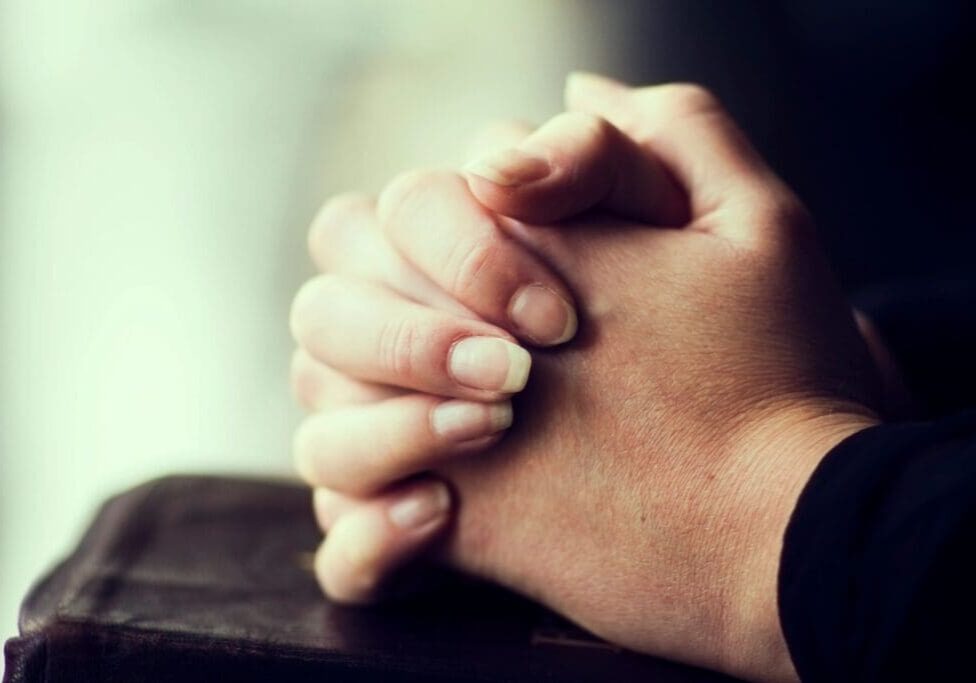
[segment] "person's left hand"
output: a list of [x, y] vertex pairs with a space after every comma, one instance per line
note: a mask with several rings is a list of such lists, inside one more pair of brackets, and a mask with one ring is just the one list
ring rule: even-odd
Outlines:
[[[320, 524], [329, 531], [319, 562], [327, 593], [337, 601], [360, 603], [380, 598], [392, 573], [431, 545], [449, 524], [452, 502], [446, 486], [430, 475], [412, 476], [424, 464], [477, 453], [499, 441], [513, 420], [510, 397], [526, 383], [532, 359], [520, 344], [559, 345], [576, 335], [577, 320], [571, 295], [558, 277], [529, 250], [499, 233], [493, 215], [466, 192], [457, 192], [439, 204], [438, 212], [422, 217], [429, 229], [445, 231], [444, 245], [453, 244], [453, 227], [464, 224], [471, 238], [491, 245], [494, 263], [487, 267], [446, 259], [456, 271], [449, 286], [436, 283], [401, 255], [383, 232], [375, 198], [351, 193], [330, 199], [319, 212], [309, 232], [309, 250], [322, 275], [309, 282], [296, 299], [292, 327], [301, 343], [291, 359], [291, 383], [297, 399], [311, 413], [295, 434], [296, 465], [308, 481], [318, 481], [313, 502]], [[472, 144], [473, 158], [496, 146], [520, 141], [530, 130], [520, 123], [504, 123], [488, 127]], [[313, 450], [330, 452], [340, 463], [333, 462], [329, 488], [324, 487], [308, 453]], [[298, 314], [300, 300], [312, 290], [332, 303]], [[362, 465], [376, 462], [372, 475]], [[344, 479], [343, 470], [356, 475]]]
[[[362, 195], [343, 195], [326, 202], [309, 231], [309, 248], [315, 262], [326, 275], [308, 286], [332, 291], [333, 309], [313, 343], [300, 345], [292, 360], [292, 385], [297, 398], [312, 414], [296, 434], [296, 455], [316, 448], [355, 462], [356, 481], [341, 480], [342, 465], [333, 463], [333, 488], [316, 487], [315, 506], [319, 520], [330, 533], [322, 552], [326, 589], [334, 599], [355, 603], [377, 599], [391, 572], [428, 547], [449, 522], [450, 497], [439, 481], [427, 475], [392, 485], [391, 469], [409, 475], [434, 450], [440, 459], [477, 453], [498, 441], [513, 420], [508, 395], [521, 389], [529, 370], [529, 357], [511, 345], [495, 357], [503, 365], [493, 373], [472, 364], [490, 384], [476, 389], [451, 369], [451, 340], [471, 336], [513, 342], [518, 338], [536, 346], [561, 344], [576, 334], [576, 316], [569, 291], [525, 243], [501, 229], [497, 215], [478, 203], [459, 176], [445, 173], [453, 189], [437, 201], [435, 213], [385, 221], [388, 229], [411, 229], [422, 224], [427, 244], [454, 245], [452, 255], [418, 249], [416, 266], [395, 249], [383, 231], [375, 199]], [[514, 182], [539, 170], [537, 166], [508, 167], [507, 188], [495, 193], [487, 182], [483, 201], [498, 210], [527, 219], [556, 220], [595, 206], [676, 225], [687, 217], [686, 198], [666, 171], [612, 125], [590, 113], [561, 114], [536, 131], [520, 122], [496, 123], [482, 131], [470, 145], [470, 157], [481, 161], [480, 172], [499, 174], [498, 168], [486, 170], [484, 159], [516, 144], [552, 159], [550, 173], [531, 182]], [[390, 362], [370, 365], [369, 354], [377, 344], [394, 347], [415, 336], [423, 358], [396, 359], [392, 350], [378, 351]], [[400, 178], [383, 194], [387, 204], [397, 203], [425, 173], [412, 172]], [[384, 315], [384, 339], [368, 342], [357, 332]], [[350, 309], [340, 303], [371, 292], [381, 295], [375, 307]], [[394, 316], [396, 296], [424, 305]], [[374, 477], [363, 476], [362, 460], [382, 462]], [[297, 458], [306, 479], [315, 480], [305, 458]], [[454, 259], [454, 254], [490, 255], [490, 259]], [[445, 341], [430, 345], [431, 334]]]

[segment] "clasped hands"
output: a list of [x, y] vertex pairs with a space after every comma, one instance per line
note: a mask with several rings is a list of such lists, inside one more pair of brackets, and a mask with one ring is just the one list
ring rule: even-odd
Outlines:
[[316, 558], [316, 573], [325, 591], [336, 600], [361, 603], [378, 597], [389, 574], [422, 554], [531, 596], [594, 632], [622, 646], [760, 681], [796, 680], [775, 607], [782, 536], [799, 494], [822, 457], [840, 440], [876, 422], [880, 389], [875, 367], [818, 244], [811, 220], [796, 197], [769, 169], [713, 96], [695, 85], [668, 85], [633, 89], [601, 77], [577, 74], [567, 82], [566, 111], [534, 131], [515, 124], [496, 126], [481, 142], [482, 157], [462, 172], [414, 171], [395, 179], [376, 199], [352, 194], [328, 201], [310, 230], [309, 251], [322, 274], [307, 283], [295, 297], [290, 324], [299, 347], [293, 359], [292, 386], [310, 414], [295, 433], [295, 459], [301, 475], [315, 490], [315, 514], [327, 536]]

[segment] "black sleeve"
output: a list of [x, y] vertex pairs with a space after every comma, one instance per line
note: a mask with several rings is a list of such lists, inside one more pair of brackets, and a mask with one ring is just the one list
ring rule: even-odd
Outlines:
[[899, 681], [976, 681], [976, 411], [937, 422], [884, 425], [857, 433], [834, 448], [819, 465], [801, 495], [786, 532], [779, 576], [780, 619], [793, 660], [803, 683]]

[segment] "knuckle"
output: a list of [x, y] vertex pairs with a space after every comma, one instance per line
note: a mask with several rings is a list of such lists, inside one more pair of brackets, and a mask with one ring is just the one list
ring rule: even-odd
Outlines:
[[313, 510], [317, 522], [323, 530], [327, 530], [340, 519], [344, 511], [349, 509], [348, 500], [345, 496], [337, 491], [324, 487], [319, 486], [314, 488], [313, 497]]
[[321, 378], [312, 360], [304, 350], [298, 349], [293, 354], [290, 369], [290, 382], [293, 393], [300, 405], [309, 410], [315, 410], [320, 402], [323, 391]]
[[793, 233], [804, 233], [812, 227], [813, 221], [806, 207], [796, 196], [791, 193], [779, 197], [770, 208], [770, 216], [774, 222]]
[[318, 459], [318, 441], [314, 424], [314, 417], [306, 417], [294, 431], [292, 441], [292, 456], [294, 468], [305, 482], [314, 485], [319, 483], [320, 475]]
[[610, 177], [609, 162], [618, 139], [618, 130], [608, 121], [600, 116], [584, 112], [568, 112], [561, 115], [572, 144], [565, 146], [557, 146], [550, 151], [558, 171], [571, 186], [577, 183], [592, 164], [599, 163], [599, 171], [594, 167], [591, 171], [605, 177]]
[[419, 356], [423, 339], [413, 322], [406, 318], [387, 320], [378, 338], [379, 347], [378, 352], [379, 363], [381, 367], [393, 380], [408, 383], [414, 378], [419, 362]]
[[600, 116], [584, 112], [570, 112], [565, 115], [572, 117], [572, 123], [583, 139], [590, 142], [598, 143], [605, 143], [610, 139], [616, 130], [610, 122]]
[[327, 302], [338, 296], [341, 296], [349, 281], [346, 277], [338, 274], [330, 273], [324, 273], [313, 278], [308, 284], [311, 285], [313, 294], [316, 299]]
[[314, 261], [321, 267], [326, 267], [339, 248], [339, 237], [343, 230], [351, 229], [356, 223], [362, 221], [372, 209], [373, 201], [368, 195], [359, 193], [346, 193], [331, 198], [323, 204], [310, 225], [307, 236], [307, 244], [308, 250]]
[[[638, 91], [637, 98], [653, 110], [663, 126], [678, 118], [710, 113], [722, 110], [722, 104], [712, 91], [697, 83], [676, 82], [649, 86]], [[635, 125], [636, 121], [632, 121], [627, 125]]]
[[431, 194], [446, 183], [457, 183], [460, 179], [454, 172], [430, 169], [417, 169], [400, 174], [381, 193], [377, 205], [377, 213], [384, 230], [394, 234], [405, 224], [403, 219], [425, 203]]
[[306, 346], [312, 331], [320, 327], [323, 320], [327, 319], [330, 303], [339, 295], [344, 283], [344, 279], [338, 275], [330, 274], [323, 274], [309, 280], [300, 288], [293, 300], [289, 317], [290, 328], [295, 341]]
[[305, 482], [311, 486], [328, 488], [336, 491], [347, 492], [350, 488], [350, 474], [344, 466], [341, 454], [336, 452], [336, 442], [334, 438], [334, 427], [330, 418], [320, 414], [314, 414], [305, 418], [294, 432], [293, 441], [293, 460], [294, 468]]
[[459, 240], [449, 254], [445, 267], [451, 281], [451, 293], [463, 302], [477, 300], [484, 285], [485, 278], [498, 271], [497, 267], [503, 258], [502, 247], [498, 242], [489, 238], [474, 241]]
[[813, 222], [805, 206], [796, 196], [789, 192], [777, 192], [768, 190], [759, 194], [755, 201], [755, 220], [767, 229], [768, 234], [792, 236], [800, 236], [812, 231]]
[[308, 318], [313, 304], [315, 285], [314, 287], [314, 280], [305, 283], [300, 288], [293, 299], [289, 316], [289, 326], [293, 339], [301, 345], [307, 336], [308, 324]]
[[314, 497], [313, 512], [316, 523], [322, 532], [328, 532], [331, 527], [335, 524], [338, 518], [338, 514], [318, 503], [319, 495], [319, 491], [329, 490], [322, 487], [316, 487], [314, 491]]
[[676, 115], [687, 115], [711, 111], [721, 107], [719, 100], [711, 90], [697, 83], [683, 82], [677, 82], [659, 86], [658, 94], [671, 112]]
[[740, 209], [736, 209], [737, 219], [750, 226], [750, 233], [752, 237], [744, 242], [743, 246], [749, 246], [756, 252], [778, 261], [798, 252], [808, 251], [818, 240], [814, 223], [806, 207], [792, 192], [780, 190], [761, 183], [747, 196], [741, 200]]

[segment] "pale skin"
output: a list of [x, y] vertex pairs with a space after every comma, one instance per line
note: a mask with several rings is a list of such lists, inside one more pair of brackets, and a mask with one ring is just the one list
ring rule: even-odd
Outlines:
[[811, 221], [797, 199], [765, 165], [712, 96], [696, 86], [675, 85], [633, 89], [599, 77], [579, 76], [567, 83], [567, 113], [533, 132], [509, 125], [493, 132], [489, 147], [505, 147], [462, 172], [420, 171], [396, 179], [377, 199], [350, 195], [327, 203], [310, 234], [310, 251], [324, 274], [298, 292], [291, 326], [300, 347], [293, 361], [293, 385], [311, 414], [295, 435], [298, 470], [315, 489], [316, 516], [328, 535], [317, 556], [316, 571], [325, 591], [337, 601], [364, 602], [377, 598], [387, 575], [422, 553], [525, 593], [619, 645], [760, 681], [796, 681], [776, 610], [776, 580], [783, 535], [798, 495], [823, 456], [842, 439], [877, 422], [883, 391], [868, 349], [817, 245]]

